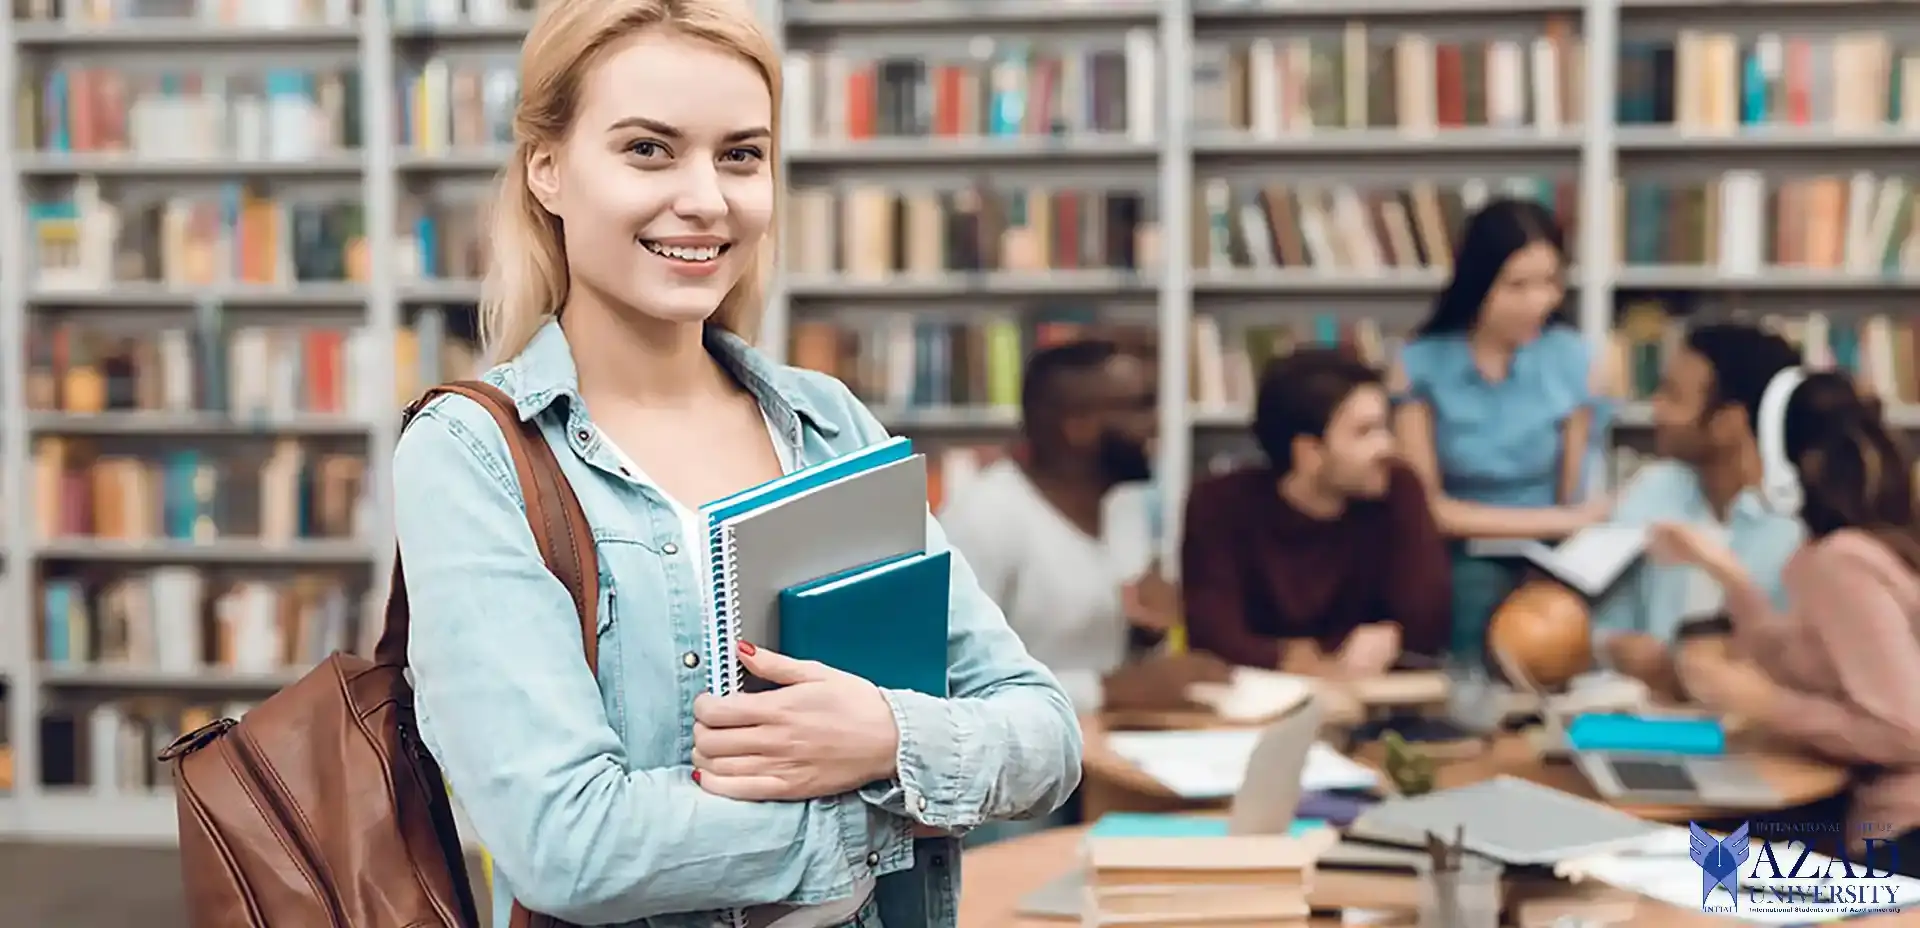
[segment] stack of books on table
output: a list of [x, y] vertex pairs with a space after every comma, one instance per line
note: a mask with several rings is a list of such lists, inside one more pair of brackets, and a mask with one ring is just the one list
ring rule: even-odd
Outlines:
[[1255, 928], [1305, 928], [1309, 923], [1308, 893], [1317, 858], [1337, 841], [1337, 834], [1325, 826], [1297, 828], [1290, 834], [1228, 834], [1225, 820], [1183, 816], [1108, 816], [1094, 825], [1085, 844], [1087, 885], [1083, 922], [1084, 926], [1136, 926], [1140, 928]]

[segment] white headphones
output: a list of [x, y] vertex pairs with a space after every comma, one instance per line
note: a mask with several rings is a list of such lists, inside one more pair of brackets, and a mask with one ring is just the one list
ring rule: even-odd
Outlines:
[[1782, 370], [1772, 378], [1763, 393], [1757, 412], [1757, 443], [1762, 466], [1762, 497], [1768, 508], [1777, 513], [1787, 515], [1797, 514], [1803, 502], [1803, 493], [1797, 472], [1786, 456], [1784, 431], [1786, 410], [1792, 395], [1807, 377], [1801, 367], [1791, 367]]

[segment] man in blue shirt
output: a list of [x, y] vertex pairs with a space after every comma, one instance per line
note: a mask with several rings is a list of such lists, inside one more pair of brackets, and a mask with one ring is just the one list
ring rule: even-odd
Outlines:
[[[1651, 405], [1658, 459], [1645, 464], [1626, 484], [1611, 521], [1615, 524], [1644, 525], [1662, 520], [1712, 526], [1723, 532], [1743, 567], [1784, 607], [1779, 577], [1787, 560], [1803, 541], [1800, 520], [1768, 511], [1759, 494], [1761, 467], [1756, 438], [1757, 407], [1768, 383], [1779, 370], [1802, 363], [1798, 350], [1779, 336], [1749, 326], [1724, 324], [1693, 328], [1669, 358]], [[1719, 589], [1710, 579], [1690, 567], [1640, 563], [1595, 607], [1592, 635], [1602, 661], [1670, 696], [1683, 692], [1674, 673], [1673, 652], [1683, 628], [1712, 628], [1712, 622], [1694, 626], [1696, 619], [1716, 620], [1720, 611]]]

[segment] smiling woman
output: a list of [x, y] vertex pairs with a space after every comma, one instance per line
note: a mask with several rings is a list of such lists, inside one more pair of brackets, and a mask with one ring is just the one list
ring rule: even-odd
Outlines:
[[[529, 501], [495, 419], [465, 396], [441, 397], [418, 408], [394, 452], [394, 513], [411, 616], [407, 644], [419, 732], [494, 862], [494, 924], [536, 928], [567, 924], [782, 928], [953, 928], [960, 855], [956, 836], [995, 820], [1042, 817], [1062, 806], [1079, 781], [1081, 741], [1071, 705], [1057, 682], [1027, 652], [960, 553], [950, 556], [948, 698], [882, 688], [857, 676], [741, 641], [740, 662], [776, 690], [716, 696], [707, 692], [713, 589], [701, 505], [886, 440], [881, 424], [833, 377], [778, 365], [753, 348], [775, 217], [780, 62], [744, 0], [568, 0], [543, 4], [523, 48], [515, 152], [501, 176], [482, 328], [497, 366], [484, 375], [542, 435], [583, 507], [599, 571], [597, 601], [588, 613], [544, 565], [527, 523]], [[944, 532], [929, 520], [926, 551], [950, 552]]]
[[[758, 329], [765, 273], [763, 244], [772, 220], [777, 183], [775, 151], [780, 70], [766, 36], [731, 2], [581, 3], [554, 4], [542, 17], [550, 29], [530, 35], [523, 84], [528, 101], [515, 116], [516, 148], [502, 175], [494, 217], [495, 256], [481, 298], [483, 331], [492, 358], [511, 358], [582, 287], [594, 301], [656, 308], [669, 318], [705, 318], [749, 340]], [[670, 92], [635, 93], [636, 88], [671, 88]]]

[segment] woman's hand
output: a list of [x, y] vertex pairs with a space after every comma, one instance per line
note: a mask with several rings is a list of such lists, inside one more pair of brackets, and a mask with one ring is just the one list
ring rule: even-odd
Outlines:
[[1765, 719], [1779, 694], [1779, 687], [1762, 671], [1752, 663], [1731, 658], [1724, 653], [1708, 649], [1684, 649], [1679, 658], [1679, 674], [1687, 690], [1697, 701], [1719, 712], [1748, 719]]
[[899, 734], [889, 703], [876, 686], [864, 679], [817, 662], [794, 659], [742, 642], [739, 649], [743, 665], [756, 677], [781, 686], [776, 690], [719, 697], [704, 693], [696, 697], [693, 760], [695, 781], [707, 792], [732, 798], [759, 801], [797, 801], [842, 794], [895, 775]]
[[1612, 496], [1607, 494], [1598, 494], [1578, 504], [1574, 508], [1582, 528], [1605, 523], [1612, 517], [1615, 502]]

